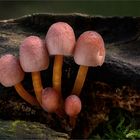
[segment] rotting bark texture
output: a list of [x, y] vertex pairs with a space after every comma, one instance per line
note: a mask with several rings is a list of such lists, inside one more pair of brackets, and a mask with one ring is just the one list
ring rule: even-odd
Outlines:
[[[50, 26], [55, 22], [62, 21], [66, 22], [72, 26], [76, 34], [76, 38], [83, 32], [89, 30], [94, 30], [98, 32], [102, 35], [105, 42], [106, 52], [106, 57], [105, 62], [102, 67], [93, 68], [89, 68], [87, 78], [80, 97], [82, 101], [83, 107], [82, 111], [78, 117], [76, 127], [72, 134], [79, 138], [84, 138], [88, 137], [90, 133], [94, 130], [96, 126], [102, 122], [106, 121], [108, 115], [112, 107], [118, 107], [140, 115], [139, 109], [140, 107], [140, 62], [140, 17], [100, 17], [77, 14], [63, 15], [41, 14], [35, 14], [15, 19], [0, 21], [0, 55], [3, 55], [7, 53], [11, 53], [18, 57], [19, 46], [24, 38], [30, 35], [37, 35], [44, 39], [47, 31]], [[0, 85], [0, 115], [2, 119], [20, 119], [32, 121], [37, 121], [43, 123], [57, 131], [67, 132], [67, 133], [71, 134], [71, 130], [68, 123], [68, 118], [59, 118], [53, 114], [51, 115], [45, 112], [40, 108], [35, 108], [24, 102], [17, 94], [13, 88], [5, 88]], [[78, 67], [74, 62], [72, 57], [64, 57], [64, 63], [63, 68], [62, 87], [63, 97], [66, 98], [70, 93], [77, 73]], [[50, 62], [49, 68], [45, 71], [41, 72], [42, 76], [43, 85], [44, 87], [51, 86], [52, 79], [52, 75], [53, 57], [51, 57]], [[33, 91], [30, 74], [26, 74], [23, 84], [28, 91], [32, 94], [34, 94]], [[75, 134], [79, 132], [80, 137]]]

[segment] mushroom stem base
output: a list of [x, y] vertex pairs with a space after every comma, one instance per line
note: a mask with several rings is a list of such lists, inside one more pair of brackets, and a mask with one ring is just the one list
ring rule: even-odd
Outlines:
[[14, 87], [19, 95], [20, 95], [20, 97], [24, 99], [24, 100], [32, 105], [40, 106], [39, 105], [39, 104], [37, 100], [35, 99], [37, 98], [35, 98], [28, 93], [24, 88], [21, 83], [19, 83], [14, 86]]
[[72, 129], [74, 129], [76, 124], [77, 116], [73, 117], [69, 117], [70, 121], [70, 126], [71, 124]]
[[42, 98], [41, 96], [43, 87], [42, 85], [40, 72], [32, 72], [32, 80], [34, 89], [36, 96], [37, 99], [40, 104], [42, 103], [41, 97]]
[[61, 106], [56, 110], [55, 114], [61, 118], [64, 118], [65, 114], [65, 112], [62, 106]]

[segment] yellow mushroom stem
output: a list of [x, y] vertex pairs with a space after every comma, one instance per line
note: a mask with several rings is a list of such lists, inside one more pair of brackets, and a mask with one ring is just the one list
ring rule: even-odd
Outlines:
[[37, 72], [32, 72], [32, 80], [34, 89], [36, 96], [37, 99], [40, 104], [42, 103], [42, 98], [41, 100], [42, 97], [41, 96], [43, 88], [41, 78], [40, 72], [39, 71]]
[[39, 104], [35, 97], [34, 97], [27, 92], [24, 88], [21, 83], [19, 83], [14, 86], [14, 87], [19, 95], [20, 95], [20, 97], [24, 99], [24, 100], [32, 105], [39, 106]]
[[54, 59], [53, 72], [53, 79], [52, 77], [53, 88], [58, 92], [60, 100], [60, 104], [56, 112], [56, 114], [60, 117], [62, 117], [64, 113], [63, 107], [63, 103], [61, 91], [61, 83], [62, 73], [63, 59], [63, 55], [56, 55]]
[[[88, 70], [88, 66], [82, 66], [82, 64], [79, 68], [75, 81], [73, 89], [71, 93], [72, 94], [79, 96], [83, 87], [86, 77]], [[77, 116], [73, 116], [75, 117], [69, 117], [71, 126], [73, 127], [71, 128], [74, 128], [76, 124], [76, 120]]]
[[79, 68], [76, 79], [74, 85], [72, 92], [72, 94], [74, 94], [78, 96], [79, 96], [83, 87], [86, 77], [88, 70], [88, 66], [82, 66], [82, 64]]
[[61, 97], [61, 84], [62, 70], [63, 60], [63, 56], [61, 55], [56, 55], [54, 59], [53, 73], [53, 77], [52, 81], [53, 83], [53, 87], [60, 95]]

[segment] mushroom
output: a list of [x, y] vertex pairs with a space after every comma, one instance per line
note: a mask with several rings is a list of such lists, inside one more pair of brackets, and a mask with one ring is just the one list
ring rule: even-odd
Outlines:
[[70, 117], [70, 123], [72, 127], [73, 129], [76, 123], [76, 120], [77, 116], [80, 112], [81, 111], [81, 107], [82, 107], [80, 98], [76, 95], [72, 95], [68, 96], [65, 100], [65, 110], [66, 114]]
[[89, 66], [93, 66], [93, 67], [97, 66], [101, 66], [103, 64], [105, 57], [105, 50], [104, 43], [103, 39], [100, 34], [94, 31], [87, 31], [80, 35], [80, 36], [77, 41], [76, 46], [74, 52], [74, 59], [77, 64], [80, 65], [77, 76], [75, 82], [72, 92], [72, 94], [76, 94], [78, 97], [80, 93], [84, 84], [85, 79], [87, 74], [88, 68]]
[[73, 54], [73, 50], [75, 45], [75, 35], [73, 30], [71, 26], [64, 22], [57, 22], [50, 26], [50, 27], [47, 33], [46, 38], [46, 45], [48, 49], [49, 54], [51, 55], [55, 55], [53, 70], [53, 77], [52, 79], [53, 83], [53, 87], [60, 95], [61, 97], [61, 83], [62, 69], [63, 59], [63, 55], [68, 56], [72, 55]]
[[42, 94], [42, 108], [46, 111], [50, 113], [55, 113], [59, 107], [59, 95], [56, 91], [56, 90], [50, 87], [46, 87], [48, 88], [43, 89]]
[[39, 37], [35, 36], [30, 36], [26, 38], [25, 39], [21, 44], [20, 47], [20, 60], [21, 66], [25, 72], [31, 72], [32, 74], [32, 78], [34, 90], [38, 101], [41, 105], [41, 95], [43, 87], [41, 82], [41, 78], [40, 71], [47, 69], [49, 64], [49, 58], [47, 50], [45, 46], [45, 44]]
[[21, 68], [19, 61], [16, 57], [10, 54], [7, 54], [5, 55], [0, 58], [0, 81], [3, 86], [8, 87], [14, 86], [18, 94], [26, 101], [32, 105], [39, 105], [37, 100], [26, 91], [22, 85], [21, 82], [22, 81], [24, 77], [24, 73], [22, 69]]

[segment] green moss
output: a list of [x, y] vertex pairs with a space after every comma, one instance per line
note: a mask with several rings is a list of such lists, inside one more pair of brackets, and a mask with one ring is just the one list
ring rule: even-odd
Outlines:
[[[124, 111], [120, 110], [122, 109], [118, 109], [112, 112], [111, 113], [111, 117], [110, 115], [109, 121], [104, 124], [99, 126], [97, 129], [98, 129], [96, 134], [95, 132], [91, 135], [90, 140], [102, 140], [106, 139], [115, 140], [121, 140], [134, 139], [132, 140], [140, 139], [140, 127], [139, 129], [136, 125], [137, 122], [132, 118], [132, 116]], [[102, 128], [102, 133], [101, 131]]]
[[5, 121], [7, 122], [1, 121], [0, 124], [1, 127], [0, 132], [0, 137], [7, 137], [14, 138], [19, 137], [30, 138], [30, 136], [37, 138], [42, 138], [46, 136], [46, 134], [41, 131], [43, 128], [43, 126], [42, 125], [37, 123], [33, 123], [33, 124], [30, 122], [21, 121], [17, 120], [18, 121], [7, 121], [9, 122]]
[[11, 139], [33, 139], [44, 140], [48, 139], [51, 140], [49, 139], [58, 140], [63, 140], [61, 139], [65, 140], [69, 139], [68, 135], [66, 134], [57, 132], [49, 128], [48, 128], [44, 125], [39, 123], [33, 122], [19, 121], [21, 120], [12, 121], [8, 121], [0, 120], [0, 139], [8, 140]]

